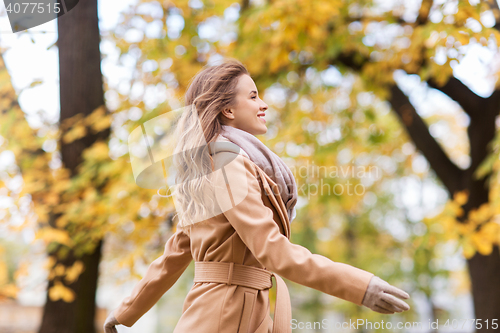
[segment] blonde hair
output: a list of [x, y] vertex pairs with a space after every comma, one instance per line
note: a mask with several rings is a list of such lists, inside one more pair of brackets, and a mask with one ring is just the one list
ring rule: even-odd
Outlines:
[[240, 61], [229, 59], [218, 65], [212, 66], [206, 66], [192, 79], [185, 95], [185, 108], [178, 122], [175, 134], [177, 142], [174, 152], [174, 166], [176, 173], [176, 181], [175, 196], [177, 213], [179, 220], [177, 227], [185, 230], [195, 224], [206, 220], [221, 213], [215, 200], [213, 183], [210, 178], [212, 174], [212, 161], [209, 155], [209, 145], [216, 140], [222, 130], [221, 111], [234, 106], [236, 101], [238, 79], [241, 75], [250, 73]]

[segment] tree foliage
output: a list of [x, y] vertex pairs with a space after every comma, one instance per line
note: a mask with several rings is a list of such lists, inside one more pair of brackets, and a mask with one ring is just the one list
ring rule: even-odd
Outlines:
[[[267, 2], [199, 1], [141, 1], [125, 13], [122, 22], [112, 31], [102, 33], [103, 44], [109, 51], [103, 63], [129, 73], [120, 81], [108, 76], [105, 88], [110, 117], [99, 108], [86, 119], [77, 117], [64, 124], [47, 124], [36, 131], [28, 126], [19, 107], [4, 65], [0, 72], [3, 109], [0, 132], [5, 141], [0, 148], [14, 153], [24, 181], [22, 190], [8, 190], [18, 208], [28, 200], [37, 216], [26, 214], [26, 222], [17, 229], [37, 222], [37, 238], [44, 240], [48, 247], [56, 242], [84, 253], [91, 251], [96, 241], [110, 234], [122, 241], [114, 254], [121, 259], [117, 266], [130, 268], [136, 278], [134, 263], [139, 259], [149, 263], [160, 252], [170, 229], [164, 222], [175, 211], [171, 202], [137, 186], [133, 179], [127, 151], [128, 133], [142, 122], [181, 106], [183, 94], [191, 78], [206, 64], [224, 57], [236, 58], [246, 65], [270, 108], [267, 113], [268, 132], [262, 140], [287, 161], [296, 173], [301, 198], [299, 214], [293, 225], [293, 240], [336, 261], [346, 262], [373, 272], [392, 283], [405, 283], [409, 288], [422, 291], [430, 298], [433, 292], [430, 281], [437, 276], [448, 277], [448, 270], [440, 263], [449, 253], [443, 250], [445, 244], [451, 244], [469, 259], [477, 252], [487, 256], [500, 241], [498, 213], [500, 135], [492, 142], [490, 154], [476, 171], [476, 179], [488, 177], [489, 202], [463, 210], [469, 199], [468, 191], [453, 191], [439, 213], [432, 216], [410, 216], [399, 198], [403, 190], [397, 186], [405, 179], [415, 179], [422, 184], [431, 178], [450, 190], [449, 179], [465, 170], [456, 162], [468, 154], [467, 128], [460, 123], [460, 117], [471, 117], [471, 109], [489, 100], [475, 95], [452, 75], [454, 66], [461, 62], [469, 45], [478, 44], [497, 53], [499, 36], [497, 28], [498, 8], [488, 1], [423, 1], [418, 9], [413, 11], [402, 3], [389, 7], [369, 0], [347, 1], [276, 0]], [[417, 76], [421, 82], [448, 95], [461, 106], [460, 114], [436, 113], [423, 119], [426, 128], [441, 121], [448, 125], [449, 135], [461, 139], [455, 146], [445, 138], [432, 138], [428, 130], [423, 137], [431, 140], [439, 156], [432, 159], [404, 129], [420, 116], [394, 80], [397, 71]], [[87, 151], [77, 177], [70, 178], [64, 167], [57, 166], [57, 147], [47, 150], [48, 143], [58, 141], [62, 129], [72, 129], [62, 138], [67, 142], [83, 137], [90, 131], [99, 131], [110, 124], [114, 130], [109, 145], [100, 142]], [[81, 264], [70, 267], [54, 267], [51, 278], [75, 279], [82, 270]], [[337, 167], [337, 174], [314, 175], [309, 168], [305, 177], [297, 173], [312, 166], [331, 172]], [[51, 295], [71, 302], [71, 296], [57, 284]], [[363, 194], [333, 193], [336, 188], [346, 191], [349, 184], [363, 188]], [[45, 222], [51, 212], [61, 213], [56, 228], [50, 228]], [[351, 314], [359, 310], [349, 304], [339, 303], [334, 306]], [[12, 295], [10, 287], [0, 273], [5, 295]], [[392, 93], [404, 101], [396, 111]], [[429, 160], [424, 168], [416, 167], [423, 155]], [[453, 172], [442, 172], [438, 165], [451, 165]], [[2, 178], [5, 184], [18, 170]], [[351, 171], [365, 170], [363, 177]], [[321, 185], [329, 190], [321, 194]]]

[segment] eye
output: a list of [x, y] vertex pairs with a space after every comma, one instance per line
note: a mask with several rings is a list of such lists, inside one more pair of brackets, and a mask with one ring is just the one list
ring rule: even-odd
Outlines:
[[253, 99], [257, 97], [255, 96], [250, 97]]

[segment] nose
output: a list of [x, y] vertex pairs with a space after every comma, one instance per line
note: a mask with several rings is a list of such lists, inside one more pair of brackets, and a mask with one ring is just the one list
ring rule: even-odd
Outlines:
[[268, 105], [264, 102], [263, 101], [263, 105], [260, 106], [260, 108], [262, 111], [266, 111], [268, 109]]

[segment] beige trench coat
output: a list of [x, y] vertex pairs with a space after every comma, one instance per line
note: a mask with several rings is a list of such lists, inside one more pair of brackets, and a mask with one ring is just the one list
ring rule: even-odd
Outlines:
[[[160, 299], [163, 294], [171, 288], [192, 261], [207, 261], [226, 262], [267, 269], [286, 279], [360, 305], [370, 280], [374, 274], [343, 263], [335, 262], [322, 255], [311, 253], [307, 248], [290, 242], [290, 222], [276, 184], [266, 173], [250, 160], [244, 151], [215, 153], [212, 158], [216, 166], [224, 169], [226, 178], [230, 183], [233, 196], [237, 197], [240, 191], [245, 199], [222, 213], [196, 225], [185, 233], [179, 229], [167, 241], [163, 255], [151, 263], [144, 276], [135, 286], [129, 296], [125, 298], [114, 312], [115, 318], [123, 325], [130, 327]], [[239, 285], [195, 281], [183, 304], [182, 314], [173, 332], [234, 333], [246, 332], [259, 333], [272, 333], [274, 320], [270, 317], [269, 290], [258, 290]], [[285, 332], [292, 332], [289, 324]], [[220, 137], [217, 142], [228, 140]]]

